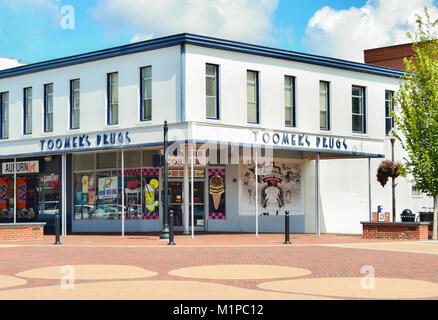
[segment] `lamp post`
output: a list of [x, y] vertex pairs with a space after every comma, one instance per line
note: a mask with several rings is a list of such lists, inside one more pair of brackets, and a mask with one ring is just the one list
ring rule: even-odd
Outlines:
[[[395, 191], [395, 179], [396, 178], [392, 177], [392, 216], [393, 222], [396, 222], [396, 210]], [[389, 133], [390, 140], [391, 142], [392, 162], [394, 162], [394, 149], [395, 139], [394, 130], [392, 129]]]
[[160, 239], [169, 239], [169, 221], [168, 210], [169, 206], [168, 197], [168, 164], [167, 160], [168, 138], [168, 128], [167, 121], [164, 121], [164, 155], [163, 159], [164, 171], [163, 176], [164, 180], [163, 193], [163, 230], [160, 236]]

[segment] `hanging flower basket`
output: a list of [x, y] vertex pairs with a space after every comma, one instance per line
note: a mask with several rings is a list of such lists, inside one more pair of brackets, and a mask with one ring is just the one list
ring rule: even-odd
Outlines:
[[383, 187], [384, 187], [390, 177], [393, 178], [397, 178], [401, 173], [401, 165], [398, 163], [393, 161], [387, 160], [385, 160], [380, 164], [377, 173], [377, 179]]

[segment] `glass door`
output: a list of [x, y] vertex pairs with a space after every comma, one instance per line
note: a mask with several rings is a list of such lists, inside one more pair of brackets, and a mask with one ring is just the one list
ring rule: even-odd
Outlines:
[[[193, 193], [194, 203], [193, 208], [194, 206], [194, 227], [202, 227], [196, 229], [204, 229], [205, 225], [205, 204], [204, 189], [205, 181], [197, 181], [195, 180], [193, 184], [193, 189], [194, 189]], [[189, 220], [189, 224], [191, 227], [192, 202], [191, 193], [192, 195], [191, 183], [188, 185], [190, 186], [189, 197], [190, 198], [189, 205], [189, 209], [190, 215]]]
[[168, 184], [169, 189], [170, 193], [169, 206], [169, 214], [171, 209], [174, 213], [174, 226], [177, 227], [181, 227], [182, 225], [182, 220], [183, 188], [183, 182], [181, 181], [169, 181]]

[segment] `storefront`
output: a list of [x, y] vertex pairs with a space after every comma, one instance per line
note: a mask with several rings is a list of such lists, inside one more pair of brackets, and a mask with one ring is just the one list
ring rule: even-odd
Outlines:
[[46, 222], [45, 231], [49, 233], [53, 231], [55, 213], [60, 211], [61, 199], [60, 183], [61, 179], [61, 162], [59, 156], [47, 156], [43, 157], [23, 158], [17, 159], [15, 163], [13, 159], [0, 160], [2, 170], [0, 177], [0, 222], [5, 223]]

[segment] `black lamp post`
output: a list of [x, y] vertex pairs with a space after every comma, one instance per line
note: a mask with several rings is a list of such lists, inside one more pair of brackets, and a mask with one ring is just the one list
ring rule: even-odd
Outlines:
[[165, 121], [164, 124], [164, 154], [163, 158], [164, 166], [163, 179], [164, 177], [163, 196], [163, 230], [160, 236], [160, 239], [169, 239], [169, 225], [168, 220], [169, 222], [168, 209], [169, 202], [168, 199], [168, 164], [167, 160], [168, 138], [168, 128], [167, 121]]
[[[396, 222], [396, 210], [395, 191], [395, 179], [396, 178], [392, 177], [392, 214], [393, 222]], [[392, 129], [389, 133], [391, 143], [392, 153], [392, 162], [394, 162], [394, 151], [395, 137], [394, 132]]]

